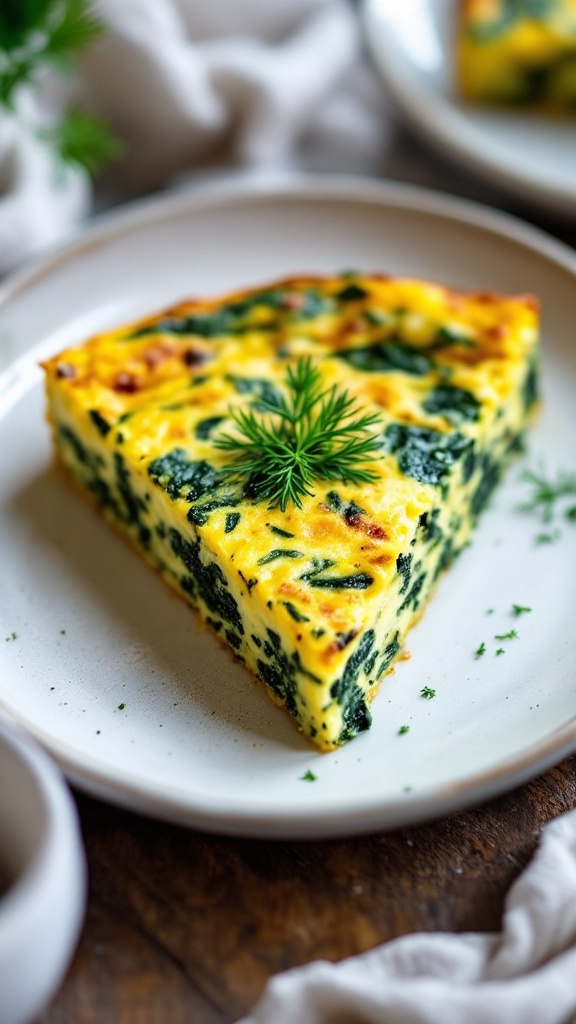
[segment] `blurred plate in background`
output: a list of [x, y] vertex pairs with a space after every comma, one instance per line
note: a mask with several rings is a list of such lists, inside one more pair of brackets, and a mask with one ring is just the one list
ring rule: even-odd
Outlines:
[[456, 91], [453, 66], [454, 34], [458, 0], [364, 0], [362, 12], [366, 38], [377, 68], [397, 104], [413, 125], [422, 132], [440, 154], [454, 158], [471, 170], [519, 197], [551, 210], [576, 218], [576, 120], [538, 116], [525, 111], [475, 109], [459, 101]]

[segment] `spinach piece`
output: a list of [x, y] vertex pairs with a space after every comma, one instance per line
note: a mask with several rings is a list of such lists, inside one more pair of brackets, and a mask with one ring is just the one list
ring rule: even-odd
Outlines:
[[529, 412], [538, 401], [540, 397], [539, 376], [539, 365], [540, 361], [538, 353], [534, 353], [531, 357], [527, 374], [522, 387], [522, 397], [525, 412]]
[[142, 547], [148, 548], [151, 536], [151, 530], [142, 520], [141, 512], [147, 512], [145, 502], [134, 492], [131, 482], [131, 476], [121, 455], [115, 451], [114, 458], [116, 477], [116, 487], [124, 505], [125, 513], [123, 517], [128, 523], [136, 525], [138, 529], [138, 538]]
[[236, 496], [232, 494], [226, 494], [219, 497], [201, 504], [194, 505], [187, 511], [187, 520], [195, 525], [205, 525], [214, 511], [221, 508], [232, 507], [238, 504], [238, 500]]
[[470, 449], [467, 453], [463, 461], [462, 476], [463, 483], [468, 483], [472, 477], [476, 469], [478, 460], [474, 445]]
[[365, 298], [368, 294], [367, 290], [360, 286], [354, 283], [350, 283], [337, 293], [337, 298], [342, 302], [346, 302], [359, 300]]
[[127, 336], [125, 340], [132, 340], [149, 334], [168, 333], [183, 335], [197, 335], [208, 339], [236, 332], [242, 328], [242, 321], [255, 305], [267, 306], [271, 312], [280, 307], [281, 292], [273, 290], [267, 293], [257, 293], [239, 301], [220, 306], [209, 312], [192, 314], [178, 317], [171, 316], [164, 318], [156, 323], [144, 326]]
[[58, 430], [61, 437], [72, 450], [77, 461], [81, 464], [92, 468], [93, 462], [92, 455], [85, 447], [75, 432], [70, 427], [59, 425]]
[[348, 520], [355, 519], [359, 516], [364, 514], [365, 510], [356, 504], [354, 501], [348, 502], [343, 501], [336, 491], [329, 491], [326, 497], [330, 507], [333, 511], [343, 515]]
[[466, 334], [454, 328], [447, 326], [440, 326], [437, 331], [434, 339], [429, 346], [429, 351], [433, 351], [442, 348], [455, 344], [471, 348], [476, 348], [476, 342]]
[[304, 557], [303, 553], [299, 551], [291, 549], [274, 549], [258, 560], [257, 565], [265, 565], [282, 558], [291, 558], [296, 559]]
[[274, 525], [267, 524], [272, 532], [284, 538], [291, 539], [295, 537], [295, 534], [289, 532], [278, 527]]
[[[169, 333], [181, 335], [196, 335], [208, 339], [220, 336], [239, 333], [249, 330], [269, 329], [276, 324], [280, 316], [287, 316], [293, 319], [310, 318], [333, 307], [332, 302], [313, 289], [297, 293], [302, 296], [302, 303], [294, 310], [287, 300], [287, 296], [292, 290], [288, 288], [254, 293], [240, 300], [220, 306], [211, 311], [180, 316], [168, 316], [157, 322], [144, 326], [125, 336], [126, 341], [161, 333]], [[265, 322], [250, 324], [246, 322], [254, 307], [266, 309], [269, 314]]]
[[452, 467], [463, 458], [473, 445], [473, 441], [458, 432], [444, 433], [432, 429], [394, 423], [387, 427], [384, 434], [384, 445], [386, 450], [395, 455], [402, 472], [422, 483], [427, 483], [438, 486], [443, 484]]
[[335, 355], [357, 369], [366, 372], [402, 372], [417, 376], [424, 376], [434, 368], [434, 361], [420, 349], [415, 348], [398, 339], [391, 339], [378, 342], [371, 345], [351, 348], [337, 352]]
[[320, 315], [334, 311], [335, 307], [333, 300], [314, 289], [308, 289], [298, 293], [302, 298], [300, 307], [291, 311], [290, 318], [293, 322], [298, 322], [305, 319], [311, 319]]
[[309, 581], [320, 574], [323, 570], [330, 568], [336, 564], [335, 561], [328, 559], [319, 559], [313, 556], [311, 560], [313, 568], [297, 578], [301, 581]]
[[426, 572], [422, 572], [419, 576], [417, 576], [401, 604], [398, 609], [398, 614], [400, 614], [407, 608], [411, 606], [415, 611], [419, 607], [421, 592], [426, 580]]
[[98, 410], [92, 408], [89, 412], [90, 417], [100, 434], [104, 437], [110, 432], [111, 426], [101, 414]]
[[167, 491], [171, 499], [183, 498], [191, 503], [209, 493], [213, 493], [223, 481], [223, 475], [216, 470], [206, 461], [191, 460], [185, 450], [181, 448], [176, 448], [168, 453], [152, 461], [148, 468], [149, 475], [155, 484]]
[[226, 641], [227, 640], [234, 650], [238, 650], [242, 643], [242, 638], [233, 630], [230, 629], [225, 632]]
[[406, 554], [400, 553], [396, 561], [396, 566], [398, 575], [402, 576], [403, 580], [399, 592], [400, 594], [404, 594], [408, 589], [410, 582], [412, 561], [413, 557], [411, 553]]
[[290, 616], [297, 622], [308, 622], [310, 621], [309, 617], [303, 614], [298, 610], [294, 604], [288, 601], [284, 601], [280, 603], [282, 603], [287, 610]]
[[418, 527], [424, 531], [425, 539], [428, 543], [439, 539], [442, 535], [442, 530], [438, 523], [440, 512], [440, 508], [435, 508], [428, 512], [422, 513], [419, 518]]
[[368, 574], [363, 572], [340, 577], [330, 577], [314, 576], [309, 582], [311, 587], [326, 589], [352, 589], [361, 590], [369, 588], [374, 582], [373, 577]]
[[[281, 404], [283, 396], [276, 386], [266, 379], [252, 378], [248, 378], [232, 375], [227, 375], [226, 380], [233, 385], [237, 393], [255, 395], [255, 400], [251, 403], [253, 408], [259, 411], [266, 411], [269, 405], [277, 407]], [[262, 405], [264, 401], [267, 405]]]
[[478, 516], [488, 504], [493, 492], [499, 481], [504, 467], [496, 460], [491, 458], [489, 454], [485, 453], [479, 457], [480, 469], [480, 480], [472, 497], [471, 504], [471, 512], [474, 517]]
[[343, 728], [339, 738], [340, 743], [346, 742], [362, 732], [370, 729], [372, 722], [372, 715], [364, 694], [359, 686], [356, 685], [352, 690], [343, 709]]
[[257, 665], [260, 675], [285, 705], [288, 711], [295, 716], [297, 710], [296, 699], [297, 690], [296, 677], [296, 666], [288, 657], [282, 647], [279, 635], [271, 629], [267, 629], [268, 640], [264, 641], [262, 649], [263, 654], [268, 660], [259, 659]]
[[382, 675], [390, 666], [397, 654], [400, 648], [399, 638], [399, 634], [397, 631], [392, 640], [384, 647], [382, 660], [379, 665], [376, 674], [376, 679], [379, 679]]
[[375, 642], [375, 631], [370, 629], [365, 632], [356, 649], [349, 657], [341, 677], [332, 684], [330, 692], [332, 697], [342, 706], [343, 728], [339, 740], [344, 742], [361, 732], [370, 728], [372, 717], [361, 688], [358, 684], [358, 677], [371, 652]]
[[215, 416], [206, 418], [198, 422], [195, 429], [195, 435], [198, 440], [208, 440], [210, 437], [214, 429], [227, 418], [223, 416]]
[[465, 422], [474, 422], [478, 420], [481, 406], [479, 400], [469, 391], [449, 384], [437, 385], [430, 391], [423, 403], [423, 408], [427, 413], [442, 415], [454, 425], [459, 425]]
[[209, 610], [216, 616], [230, 624], [241, 637], [245, 632], [241, 614], [236, 601], [227, 589], [228, 585], [226, 578], [218, 564], [214, 562], [204, 563], [200, 556], [200, 538], [194, 542], [188, 542], [176, 529], [170, 528], [170, 543], [173, 552], [183, 563], [190, 574], [200, 596]]
[[226, 515], [225, 526], [225, 533], [232, 533], [240, 521], [241, 517], [240, 513], [229, 513]]

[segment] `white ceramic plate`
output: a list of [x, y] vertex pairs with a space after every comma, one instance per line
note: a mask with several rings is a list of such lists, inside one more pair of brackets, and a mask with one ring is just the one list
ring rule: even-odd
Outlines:
[[458, 102], [453, 73], [453, 42], [457, 0], [364, 0], [363, 17], [366, 38], [377, 67], [402, 111], [441, 153], [455, 158], [470, 169], [529, 202], [572, 217], [576, 216], [576, 121], [548, 118], [520, 111], [494, 111], [477, 109]]
[[[262, 691], [207, 633], [198, 632], [196, 617], [53, 471], [37, 359], [93, 332], [193, 294], [213, 293], [303, 271], [331, 272], [352, 266], [401, 274], [426, 275], [461, 286], [537, 291], [544, 303], [545, 407], [531, 438], [529, 461], [576, 469], [573, 448], [576, 377], [576, 258], [567, 249], [521, 224], [475, 206], [407, 188], [350, 180], [318, 178], [265, 188], [239, 185], [170, 196], [106, 218], [76, 243], [6, 284], [0, 297], [2, 347], [8, 362], [0, 396], [0, 531], [2, 550], [0, 585], [0, 702], [52, 752], [72, 781], [88, 791], [133, 809], [204, 828], [243, 835], [312, 837], [375, 830], [445, 813], [513, 786], [576, 749], [576, 633], [573, 626], [576, 591], [576, 525], [564, 524], [556, 544], [533, 545], [541, 524], [516, 508], [526, 493], [516, 465], [484, 516], [474, 541], [445, 578], [408, 644], [413, 657], [387, 679], [375, 701], [373, 729], [330, 756], [315, 753]], [[498, 657], [493, 636], [514, 627], [521, 633]], [[514, 602], [534, 609], [517, 622], [510, 613]], [[437, 691], [432, 701], [419, 696], [425, 684]], [[473, 653], [483, 640], [488, 653], [477, 661]], [[301, 778], [308, 769], [318, 778], [312, 783]]]

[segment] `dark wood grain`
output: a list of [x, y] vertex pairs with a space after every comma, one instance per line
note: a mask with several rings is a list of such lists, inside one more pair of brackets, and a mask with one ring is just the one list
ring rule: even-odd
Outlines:
[[334, 960], [361, 952], [387, 940], [409, 932], [437, 930], [485, 931], [499, 928], [505, 893], [535, 848], [541, 828], [547, 821], [576, 805], [576, 758], [571, 758], [519, 790], [476, 809], [434, 823], [373, 836], [321, 842], [269, 842], [209, 836], [128, 813], [78, 794], [77, 798], [89, 861], [90, 891], [88, 913], [79, 948], [63, 988], [41, 1021], [45, 1024], [229, 1024], [250, 1009], [271, 974], [319, 958]]

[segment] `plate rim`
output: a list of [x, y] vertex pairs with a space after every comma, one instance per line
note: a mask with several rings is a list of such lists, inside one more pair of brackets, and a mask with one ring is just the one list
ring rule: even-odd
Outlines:
[[[396, 105], [408, 118], [410, 122], [428, 142], [436, 147], [440, 144], [452, 158], [480, 178], [486, 179], [521, 199], [533, 201], [542, 209], [565, 215], [569, 206], [572, 215], [576, 216], [576, 186], [554, 184], [543, 177], [534, 178], [533, 174], [524, 172], [521, 166], [511, 169], [504, 159], [499, 158], [499, 146], [490, 143], [458, 108], [435, 92], [424, 106], [420, 101], [420, 89], [411, 89], [397, 69], [409, 66], [398, 55], [394, 47], [387, 44], [378, 27], [379, 22], [378, 9], [381, 0], [362, 0], [360, 14], [364, 37], [376, 71], [388, 88]], [[437, 116], [430, 116], [430, 110], [434, 111]], [[425, 0], [428, 6], [432, 0]]]
[[[167, 787], [146, 782], [124, 770], [119, 778], [110, 767], [92, 758], [71, 757], [68, 743], [53, 738], [23, 715], [16, 713], [0, 696], [0, 706], [34, 736], [55, 759], [71, 783], [86, 792], [131, 811], [210, 832], [256, 838], [317, 839], [390, 830], [462, 810], [516, 787], [576, 751], [576, 715], [522, 752], [489, 768], [427, 792], [403, 793], [396, 798], [334, 809], [319, 817], [317, 808], [306, 809], [305, 804], [281, 813], [261, 804], [260, 811], [236, 812], [230, 805], [214, 807], [214, 797], [208, 797], [209, 806], [195, 795], [191, 803], [175, 790], [167, 795]], [[265, 182], [235, 178], [139, 200], [102, 214], [74, 238], [9, 275], [0, 287], [0, 308], [69, 261], [94, 248], [101, 247], [127, 231], [136, 231], [182, 214], [251, 198], [258, 201], [272, 199], [367, 201], [442, 217], [508, 238], [576, 277], [576, 253], [568, 246], [518, 218], [477, 203], [420, 187], [349, 176], [313, 175], [283, 175]], [[18, 383], [13, 371], [17, 362], [30, 360], [30, 350], [9, 364], [0, 381], [9, 376], [8, 393]]]

